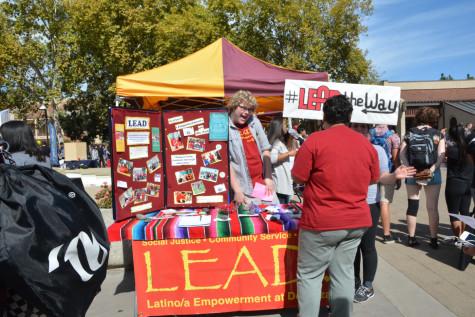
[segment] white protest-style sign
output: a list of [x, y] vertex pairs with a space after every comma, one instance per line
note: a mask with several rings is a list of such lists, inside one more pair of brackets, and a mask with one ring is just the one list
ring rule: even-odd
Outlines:
[[134, 117], [126, 116], [125, 119], [125, 129], [128, 130], [149, 130], [150, 128], [150, 118], [148, 117]]
[[374, 124], [380, 124], [397, 125], [399, 109], [400, 109], [400, 87], [371, 85], [366, 85], [339, 83], [311, 81], [291, 80], [286, 80], [284, 92], [284, 107], [283, 116], [292, 118], [311, 119], [323, 120], [323, 105], [326, 100], [333, 96], [342, 94], [346, 96], [353, 105], [353, 110], [351, 122]]

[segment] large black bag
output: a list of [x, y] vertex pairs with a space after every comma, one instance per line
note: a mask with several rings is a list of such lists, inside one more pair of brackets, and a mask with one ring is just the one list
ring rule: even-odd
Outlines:
[[109, 250], [109, 243], [105, 226], [100, 211], [94, 201], [81, 189], [65, 176], [48, 168], [35, 165], [31, 166], [17, 167], [0, 164], [0, 281], [1, 286], [14, 290], [30, 303], [34, 305], [49, 316], [66, 317], [75, 317], [84, 316], [93, 299], [100, 290], [100, 286], [106, 275]]

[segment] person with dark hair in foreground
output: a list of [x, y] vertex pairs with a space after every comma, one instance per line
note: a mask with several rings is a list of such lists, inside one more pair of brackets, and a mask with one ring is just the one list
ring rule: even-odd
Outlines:
[[4, 141], [8, 142], [10, 152], [13, 160], [17, 166], [31, 165], [35, 164], [44, 166], [51, 167], [49, 159], [38, 146], [34, 138], [32, 130], [24, 121], [9, 121], [3, 124], [0, 128], [0, 133]]
[[[302, 145], [297, 154], [292, 172], [294, 182], [305, 184], [303, 212], [300, 224], [297, 272], [297, 284], [299, 311], [301, 317], [318, 317], [320, 305], [322, 281], [325, 270], [329, 268], [331, 280], [330, 306], [332, 317], [351, 316], [354, 295], [354, 261], [357, 248], [366, 229], [372, 225], [371, 215], [366, 199], [368, 186], [379, 181], [386, 183], [395, 180], [395, 174], [389, 174], [380, 178], [378, 154], [366, 137], [348, 128], [352, 112], [352, 105], [345, 96], [339, 95], [326, 100], [323, 109], [325, 130], [313, 133]], [[411, 171], [402, 166], [400, 170], [403, 178]]]
[[326, 100], [323, 109], [325, 130], [313, 133], [302, 145], [297, 154], [292, 172], [294, 183], [305, 183], [303, 212], [299, 232], [299, 245], [297, 275], [297, 282], [299, 313], [301, 317], [318, 317], [320, 305], [321, 282], [325, 271], [329, 268], [331, 279], [331, 290], [330, 303], [333, 316], [351, 316], [354, 293], [354, 270], [353, 265], [357, 248], [366, 229], [371, 226], [372, 222], [366, 198], [368, 185], [379, 180], [379, 163], [376, 151], [367, 139], [347, 126], [351, 120], [352, 106], [345, 96], [339, 95]]

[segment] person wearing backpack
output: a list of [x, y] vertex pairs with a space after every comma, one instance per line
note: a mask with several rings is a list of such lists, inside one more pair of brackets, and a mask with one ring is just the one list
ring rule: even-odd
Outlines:
[[[389, 129], [388, 125], [379, 124], [370, 130], [370, 135], [372, 144], [381, 146], [385, 151], [387, 158], [389, 171], [392, 172], [399, 166], [399, 150], [401, 141], [400, 138], [395, 131]], [[383, 229], [383, 243], [387, 244], [394, 243], [390, 230], [390, 210], [389, 205], [392, 203], [396, 186], [401, 186], [399, 181], [398, 185], [392, 184], [382, 185], [380, 189], [381, 191], [380, 205], [381, 217], [381, 221]]]
[[408, 205], [406, 217], [408, 232], [408, 245], [412, 247], [419, 245], [415, 235], [417, 222], [417, 214], [419, 207], [419, 198], [420, 190], [424, 188], [426, 199], [426, 205], [429, 218], [430, 240], [430, 246], [435, 249], [439, 248], [437, 236], [439, 222], [438, 207], [438, 202], [442, 179], [440, 170], [440, 166], [444, 159], [445, 155], [445, 141], [440, 132], [436, 129], [432, 128], [438, 117], [436, 110], [428, 107], [423, 107], [417, 111], [415, 117], [416, 127], [409, 129], [405, 136], [401, 146], [400, 157], [402, 165], [413, 166], [418, 170], [416, 176], [412, 179], [406, 179], [406, 187], [408, 198]]

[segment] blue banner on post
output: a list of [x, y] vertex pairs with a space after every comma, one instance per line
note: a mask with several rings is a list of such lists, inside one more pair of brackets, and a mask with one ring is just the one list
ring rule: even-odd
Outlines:
[[50, 142], [50, 161], [52, 166], [59, 166], [58, 149], [56, 129], [53, 123], [52, 122], [48, 122], [49, 144]]

